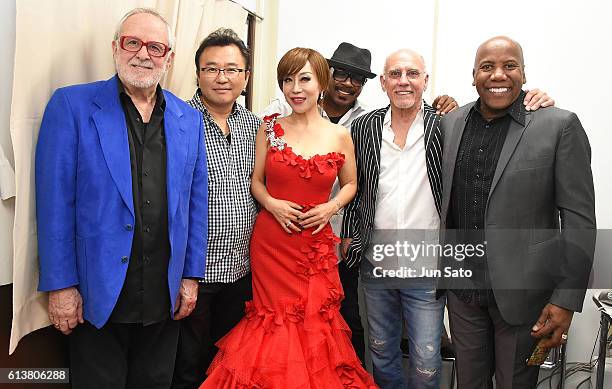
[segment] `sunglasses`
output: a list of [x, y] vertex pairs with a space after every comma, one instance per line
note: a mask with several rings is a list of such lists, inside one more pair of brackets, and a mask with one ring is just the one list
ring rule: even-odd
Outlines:
[[343, 69], [338, 69], [334, 68], [332, 76], [334, 80], [339, 82], [343, 82], [350, 78], [352, 85], [356, 87], [361, 87], [366, 83], [367, 79], [364, 75], [359, 75], [348, 71]]

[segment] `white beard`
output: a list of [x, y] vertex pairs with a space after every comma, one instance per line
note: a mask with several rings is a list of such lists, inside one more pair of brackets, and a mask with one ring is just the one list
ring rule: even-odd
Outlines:
[[[127, 84], [139, 89], [147, 89], [156, 86], [166, 72], [167, 67], [166, 66], [169, 56], [168, 56], [160, 67], [156, 68], [152, 60], [148, 59], [148, 60], [141, 61], [134, 57], [126, 64], [119, 63], [115, 56], [115, 67], [120, 79]], [[153, 71], [146, 76], [142, 75], [139, 71], [132, 67], [131, 65], [136, 65], [148, 67]]]

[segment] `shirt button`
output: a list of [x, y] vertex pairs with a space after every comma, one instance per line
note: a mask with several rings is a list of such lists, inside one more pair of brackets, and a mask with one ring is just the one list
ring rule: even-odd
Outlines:
[[144, 256], [143, 259], [144, 262], [147, 263], [151, 260], [150, 259], [148, 256]]
[[126, 223], [125, 228], [127, 231], [131, 231], [133, 230], [133, 226], [131, 224], [127, 224]]
[[121, 262], [124, 263], [124, 264], [128, 262], [129, 258], [126, 256], [122, 256], [121, 258]]
[[490, 128], [490, 126], [488, 123], [486, 126], [485, 124], [485, 128], [488, 128], [486, 129]]
[[149, 170], [145, 170], [144, 173], [145, 176], [148, 176], [149, 174]]
[[149, 200], [147, 200], [145, 201], [146, 205], [150, 205], [151, 203], [151, 201]]
[[151, 231], [150, 227], [146, 226], [148, 227], [145, 227], [144, 231], [148, 233]]
[[480, 174], [476, 174], [476, 178], [480, 178]]
[[475, 225], [474, 228], [476, 230], [478, 230], [478, 226]]
[[480, 153], [484, 152], [483, 151], [483, 149], [481, 148], [477, 151]]

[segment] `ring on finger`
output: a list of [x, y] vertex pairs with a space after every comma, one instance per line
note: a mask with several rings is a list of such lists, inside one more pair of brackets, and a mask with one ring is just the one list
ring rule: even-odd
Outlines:
[[287, 221], [285, 224], [286, 227], [288, 227], [293, 224], [292, 223], [291, 221]]

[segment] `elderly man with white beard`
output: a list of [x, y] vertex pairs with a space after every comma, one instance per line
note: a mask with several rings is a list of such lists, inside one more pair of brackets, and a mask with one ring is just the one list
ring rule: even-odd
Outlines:
[[160, 14], [151, 9], [137, 8], [127, 13], [118, 24], [111, 46], [117, 74], [109, 80], [60, 88], [53, 94], [43, 117], [36, 152], [36, 193], [40, 268], [39, 291], [49, 292], [49, 317], [52, 324], [62, 333], [70, 336], [72, 388], [161, 388], [170, 386], [178, 339], [178, 320], [190, 314], [196, 303], [199, 278], [204, 276], [207, 227], [207, 176], [203, 124], [200, 114], [181, 100], [159, 86], [159, 81], [171, 65], [174, 55], [171, 28]]

